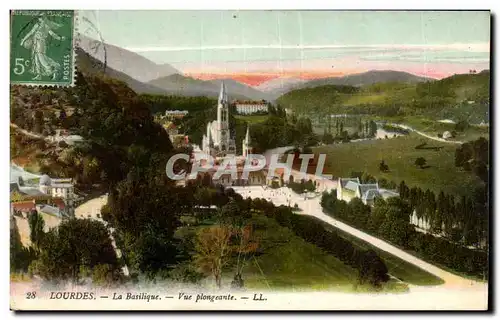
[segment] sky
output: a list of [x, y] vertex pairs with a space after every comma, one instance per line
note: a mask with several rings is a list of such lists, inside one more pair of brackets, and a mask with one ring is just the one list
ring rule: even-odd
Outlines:
[[246, 75], [259, 81], [276, 77], [290, 77], [313, 78], [324, 76], [352, 74], [372, 70], [397, 70], [437, 78], [474, 69], [478, 71], [489, 68], [490, 14], [484, 11], [85, 11], [80, 13], [95, 25], [105, 42], [133, 51], [159, 64], [168, 63], [184, 73], [201, 78], [214, 78], [227, 75]]

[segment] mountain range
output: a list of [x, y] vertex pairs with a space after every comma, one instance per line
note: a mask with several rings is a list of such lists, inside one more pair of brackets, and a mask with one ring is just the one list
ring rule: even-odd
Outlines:
[[267, 93], [273, 100], [293, 90], [306, 88], [310, 88], [327, 85], [348, 85], [357, 87], [379, 83], [391, 82], [410, 83], [415, 83], [435, 80], [434, 79], [418, 76], [405, 72], [389, 70], [372, 70], [366, 72], [338, 77], [329, 77], [310, 80], [308, 81], [296, 78], [280, 79], [274, 79], [258, 86], [259, 89]]
[[168, 64], [158, 64], [138, 54], [116, 46], [108, 44], [86, 37], [82, 37], [79, 43], [78, 60], [80, 68], [86, 68], [86, 72], [104, 72], [109, 76], [125, 82], [137, 93], [217, 97], [219, 92], [221, 80], [224, 82], [231, 98], [249, 100], [263, 100], [273, 101], [284, 94], [296, 89], [308, 88], [326, 85], [344, 85], [359, 86], [368, 85], [380, 82], [396, 82], [415, 83], [433, 80], [433, 79], [418, 76], [405, 72], [388, 70], [376, 71], [371, 71], [339, 77], [332, 77], [309, 80], [305, 80], [298, 78], [276, 78], [265, 82], [255, 87], [250, 86], [232, 79], [201, 80], [184, 75], [178, 70]]
[[124, 82], [133, 90], [138, 93], [159, 94], [167, 94], [167, 92], [153, 85], [139, 81], [126, 74], [123, 72], [115, 70], [89, 54], [81, 48], [76, 48], [77, 58], [77, 63], [79, 70], [85, 73], [94, 74], [101, 74], [103, 73], [110, 77]]
[[113, 45], [109, 44], [83, 36], [81, 36], [78, 46], [94, 58], [106, 63], [106, 66], [126, 74], [135, 79], [141, 82], [146, 82], [158, 78], [181, 72], [170, 65], [166, 64], [157, 64], [150, 60], [138, 54]]

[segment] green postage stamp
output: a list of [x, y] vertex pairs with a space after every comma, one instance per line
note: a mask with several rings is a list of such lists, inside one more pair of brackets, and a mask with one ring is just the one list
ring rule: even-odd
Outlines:
[[11, 15], [11, 31], [10, 48], [11, 52], [10, 65], [10, 79], [12, 84], [30, 85], [69, 86], [73, 85], [75, 72], [74, 43], [75, 15], [73, 10], [12, 10]]

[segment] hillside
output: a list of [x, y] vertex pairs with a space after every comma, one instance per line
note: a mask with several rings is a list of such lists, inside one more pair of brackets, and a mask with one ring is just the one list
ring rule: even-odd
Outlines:
[[166, 76], [180, 72], [173, 67], [167, 64], [157, 64], [138, 54], [119, 47], [82, 36], [79, 43], [80, 47], [94, 58], [99, 60], [102, 62], [106, 61], [106, 65], [117, 71], [124, 73], [138, 81], [145, 82], [161, 77]]
[[278, 103], [286, 108], [290, 108], [299, 113], [331, 113], [370, 114], [382, 116], [425, 115], [440, 118], [448, 118], [456, 120], [465, 119], [472, 123], [477, 123], [488, 120], [489, 98], [489, 71], [476, 74], [465, 74], [455, 75], [441, 80], [416, 83], [400, 82], [387, 82], [361, 86], [350, 86], [328, 85], [298, 89], [289, 92], [278, 98]]
[[405, 72], [386, 70], [373, 70], [367, 72], [340, 77], [336, 77], [317, 79], [309, 81], [301, 85], [301, 87], [314, 87], [324, 85], [340, 85], [363, 86], [378, 83], [392, 82], [407, 83], [415, 83], [429, 81], [433, 79], [418, 76]]
[[301, 87], [299, 86], [307, 81], [302, 79], [296, 78], [276, 78], [265, 82], [256, 87], [255, 88], [267, 94], [270, 100], [276, 99], [283, 94], [296, 88]]
[[253, 100], [270, 100], [270, 97], [265, 93], [256, 89], [234, 80], [229, 78], [227, 79], [219, 79], [207, 81], [215, 84], [219, 88], [222, 81], [223, 81], [226, 87], [227, 92], [231, 95], [238, 95], [245, 96]]
[[[168, 134], [160, 125], [154, 122], [148, 105], [141, 101], [138, 95], [124, 83], [100, 74], [93, 75], [89, 68], [82, 72], [78, 72], [76, 86], [69, 88], [11, 87], [11, 121], [28, 132], [32, 132], [42, 136], [54, 134], [56, 129], [65, 129], [82, 137], [84, 142], [74, 146], [50, 144], [42, 139], [35, 139], [24, 136], [13, 130], [11, 132], [11, 160], [15, 160], [17, 164], [33, 168], [33, 172], [42, 172], [54, 176], [74, 178], [78, 184], [97, 184], [103, 185], [122, 180], [131, 168], [138, 167], [148, 161], [155, 162], [148, 167], [154, 170], [166, 164], [167, 155], [172, 149]], [[155, 151], [145, 158], [138, 155], [146, 149]]]
[[84, 73], [96, 75], [105, 73], [109, 77], [125, 82], [129, 87], [137, 93], [162, 94], [166, 94], [166, 91], [159, 88], [153, 85], [146, 83], [141, 82], [126, 74], [122, 72], [116, 70], [108, 66], [105, 67], [103, 63], [99, 60], [93, 57], [81, 48], [77, 48], [77, 55], [78, 69]]
[[[216, 82], [200, 80], [178, 74], [174, 74], [169, 76], [159, 78], [148, 82], [147, 84], [160, 88], [168, 94], [192, 97], [197, 96], [205, 96], [211, 98], [217, 98], [220, 90], [220, 85]], [[228, 88], [228, 94], [230, 99], [241, 99], [248, 100], [252, 98], [243, 94], [241, 88], [246, 86], [238, 83], [239, 86], [235, 86], [236, 81], [233, 80], [226, 85], [231, 85], [231, 88]], [[230, 89], [234, 89], [238, 87], [240, 88], [240, 92], [236, 92]], [[249, 92], [254, 89], [247, 87]]]

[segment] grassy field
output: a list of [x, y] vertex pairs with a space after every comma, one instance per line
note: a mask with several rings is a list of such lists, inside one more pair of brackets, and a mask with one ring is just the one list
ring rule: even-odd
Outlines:
[[[251, 220], [253, 227], [254, 237], [258, 244], [257, 252], [241, 257], [240, 263], [243, 263], [242, 277], [244, 281], [244, 285], [247, 290], [255, 289], [263, 290], [298, 291], [309, 291], [364, 292], [375, 291], [368, 285], [359, 285], [358, 280], [358, 270], [345, 264], [334, 256], [325, 252], [321, 249], [297, 236], [290, 230], [281, 226], [274, 220], [261, 215], [255, 215]], [[408, 290], [408, 286], [392, 279], [381, 288], [381, 292], [404, 292]], [[237, 257], [233, 257], [226, 270], [223, 277], [230, 282], [235, 273], [237, 262]], [[201, 225], [189, 227], [183, 231], [184, 237], [192, 238], [197, 228], [210, 225], [214, 222], [206, 219]], [[213, 285], [213, 277], [208, 274], [205, 280], [207, 285]]]
[[[275, 221], [261, 216], [257, 218], [262, 227], [258, 232], [262, 248], [265, 248], [264, 252], [248, 260], [243, 272], [246, 289], [265, 289], [293, 291], [318, 290], [347, 291], [367, 291], [371, 289], [357, 284], [358, 271], [346, 265], [342, 261], [311, 244], [296, 236], [289, 230], [278, 225]], [[390, 281], [384, 285], [383, 291], [404, 291], [408, 288], [402, 284], [398, 284], [393, 281]]]
[[[254, 215], [251, 221], [253, 226], [254, 237], [258, 243], [258, 252], [240, 260], [245, 262], [242, 274], [246, 289], [266, 289], [288, 291], [299, 291], [324, 290], [346, 292], [366, 292], [375, 290], [367, 285], [358, 285], [358, 270], [345, 264], [334, 256], [325, 252], [316, 246], [305, 241], [287, 228], [282, 227], [274, 220], [261, 215]], [[400, 280], [392, 279], [383, 286], [381, 292], [404, 292], [408, 290], [406, 283], [416, 285], [440, 285], [443, 281], [421, 269], [350, 235], [325, 224], [325, 228], [333, 230], [359, 248], [363, 250], [373, 249], [384, 261], [388, 268], [390, 275]], [[234, 257], [224, 275], [224, 279], [232, 279], [236, 269], [236, 257]], [[196, 229], [205, 226], [211, 225], [214, 221], [206, 220], [201, 225], [189, 227], [191, 231], [183, 234], [191, 239]], [[206, 281], [211, 282], [211, 276], [207, 275]]]
[[[430, 140], [415, 134], [390, 139], [374, 140], [318, 147], [314, 149], [314, 153], [326, 153], [326, 162], [323, 172], [331, 174], [335, 177], [347, 177], [354, 171], [361, 171], [366, 172], [378, 178], [383, 178], [399, 183], [403, 180], [411, 187], [416, 186], [436, 192], [442, 192], [458, 195], [468, 194], [472, 188], [483, 183], [473, 173], [464, 171], [454, 166], [454, 157], [457, 146]], [[414, 165], [416, 157], [425, 157], [428, 168], [422, 169]], [[379, 170], [379, 164], [382, 159], [386, 162], [390, 171], [384, 173]], [[426, 147], [443, 147], [438, 151], [431, 149], [415, 149], [416, 146], [425, 142], [427, 143]]]
[[238, 119], [248, 122], [249, 124], [260, 123], [265, 121], [268, 117], [268, 115], [235, 115], [235, 118]]

